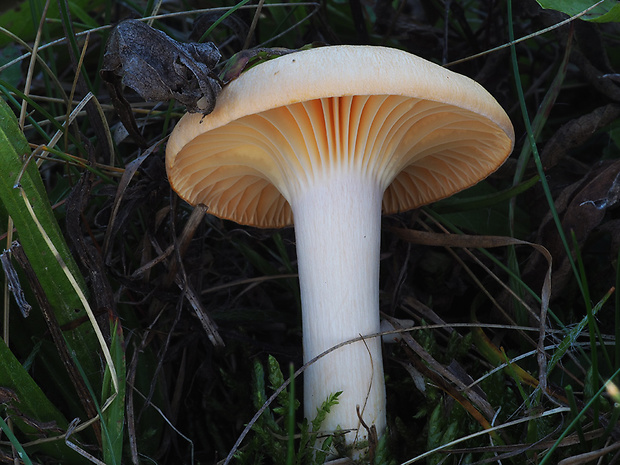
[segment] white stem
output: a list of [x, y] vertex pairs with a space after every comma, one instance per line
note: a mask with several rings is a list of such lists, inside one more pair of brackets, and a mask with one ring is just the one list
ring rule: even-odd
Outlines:
[[[339, 343], [361, 336], [378, 333], [380, 329], [379, 302], [379, 266], [382, 188], [377, 181], [362, 175], [341, 172], [313, 182], [291, 200], [294, 217], [302, 307], [304, 363]], [[386, 424], [385, 413], [385, 392], [380, 338], [370, 338], [339, 348], [309, 367], [304, 374], [304, 402], [306, 418], [311, 419], [316, 416], [317, 410], [330, 394], [342, 391], [339, 401], [321, 427], [322, 431], [334, 430], [338, 427], [354, 430], [345, 437], [348, 444], [368, 439], [367, 431], [360, 423], [356, 409], [359, 405], [360, 414], [368, 426], [374, 425], [379, 436], [384, 432]]]

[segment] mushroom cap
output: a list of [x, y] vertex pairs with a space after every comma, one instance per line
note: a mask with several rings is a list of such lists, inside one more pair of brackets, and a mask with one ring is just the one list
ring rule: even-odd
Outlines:
[[382, 209], [387, 214], [409, 210], [449, 196], [476, 183], [497, 169], [511, 153], [514, 142], [514, 131], [508, 116], [492, 96], [473, 80], [401, 50], [372, 46], [328, 46], [288, 54], [252, 67], [225, 87], [218, 98], [215, 110], [208, 115], [190, 112], [181, 118], [171, 135], [166, 148], [166, 165], [170, 183], [179, 196], [191, 204], [205, 204], [211, 214], [243, 224], [268, 228], [285, 226], [294, 223], [290, 203], [305, 186], [338, 170], [357, 170], [362, 175], [381, 183], [384, 193]]

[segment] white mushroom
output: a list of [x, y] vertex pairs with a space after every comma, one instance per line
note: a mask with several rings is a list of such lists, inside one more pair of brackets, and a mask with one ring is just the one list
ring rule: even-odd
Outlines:
[[[289, 54], [253, 67], [224, 88], [211, 115], [185, 114], [168, 140], [166, 162], [170, 183], [179, 196], [191, 204], [205, 204], [213, 215], [248, 225], [271, 228], [292, 225], [294, 220], [303, 316], [303, 349], [305, 362], [342, 341], [379, 332], [379, 262], [381, 214], [405, 211], [444, 198], [472, 185], [497, 169], [510, 154], [515, 139], [511, 121], [492, 96], [472, 80], [400, 50], [367, 46], [330, 46]], [[356, 411], [358, 405], [363, 419], [381, 435], [386, 429], [385, 394], [380, 338], [369, 338], [334, 351], [311, 366], [304, 374], [304, 405], [306, 418], [314, 418], [318, 407], [331, 393], [342, 391], [338, 405], [331, 411], [322, 430], [349, 429], [345, 439], [352, 444], [369, 439]]]

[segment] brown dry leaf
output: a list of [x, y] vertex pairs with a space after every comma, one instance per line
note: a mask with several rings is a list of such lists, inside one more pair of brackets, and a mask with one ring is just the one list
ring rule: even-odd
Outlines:
[[219, 82], [212, 74], [212, 70], [219, 60], [221, 56], [216, 46], [211, 43], [180, 43], [160, 31], [153, 28], [138, 20], [125, 20], [118, 24], [110, 36], [106, 49], [102, 71], [103, 78], [113, 86], [126, 85], [138, 92], [145, 100], [158, 101], [167, 101], [174, 98], [185, 105], [190, 112], [202, 112], [207, 115], [213, 110], [216, 98], [221, 89]]
[[567, 156], [569, 151], [583, 144], [599, 130], [608, 125], [620, 116], [620, 105], [614, 104], [608, 104], [578, 118], [572, 120], [562, 126], [547, 143], [541, 155], [541, 160], [546, 171], [547, 170], [558, 164], [560, 160]]
[[129, 103], [123, 95], [123, 86], [130, 87], [147, 101], [165, 102], [174, 99], [185, 105], [188, 112], [201, 112], [206, 115], [214, 110], [216, 98], [221, 90], [220, 83], [212, 72], [221, 57], [218, 48], [212, 43], [181, 43], [169, 37], [161, 31], [157, 30], [138, 20], [126, 20], [119, 23], [110, 35], [106, 48], [103, 64], [100, 74], [106, 83], [115, 108], [124, 126], [141, 146], [146, 146], [146, 142], [140, 132]]
[[616, 204], [620, 199], [620, 161], [605, 164], [594, 169], [586, 179], [583, 188], [576, 193], [569, 205], [562, 221], [565, 231], [572, 231], [580, 244], [585, 240], [591, 231], [601, 223], [608, 208]]
[[[595, 167], [582, 179], [566, 187], [558, 197], [555, 204], [555, 208], [560, 216], [564, 232], [569, 240], [573, 234], [578, 246], [583, 245], [595, 229], [600, 227], [604, 220], [607, 209], [617, 204], [620, 199], [620, 161], [602, 162]], [[554, 295], [560, 295], [572, 274], [571, 266], [564, 247], [550, 213], [543, 220], [538, 233], [537, 242], [546, 245], [558, 266], [553, 276], [554, 288]], [[538, 260], [534, 259], [528, 269]]]

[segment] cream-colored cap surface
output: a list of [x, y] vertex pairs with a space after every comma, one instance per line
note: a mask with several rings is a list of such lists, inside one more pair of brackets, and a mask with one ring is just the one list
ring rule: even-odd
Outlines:
[[400, 50], [374, 46], [328, 46], [289, 54], [263, 63], [245, 72], [223, 89], [211, 114], [188, 113], [178, 122], [166, 146], [166, 165], [170, 183], [179, 196], [192, 204], [205, 204], [212, 214], [244, 224], [262, 227], [280, 227], [293, 224], [290, 203], [298, 191], [318, 177], [324, 178], [337, 170], [355, 171], [371, 180], [380, 182], [384, 190], [383, 213], [404, 211], [444, 198], [476, 183], [498, 168], [512, 151], [514, 140], [513, 127], [506, 113], [488, 92], [473, 80]]

